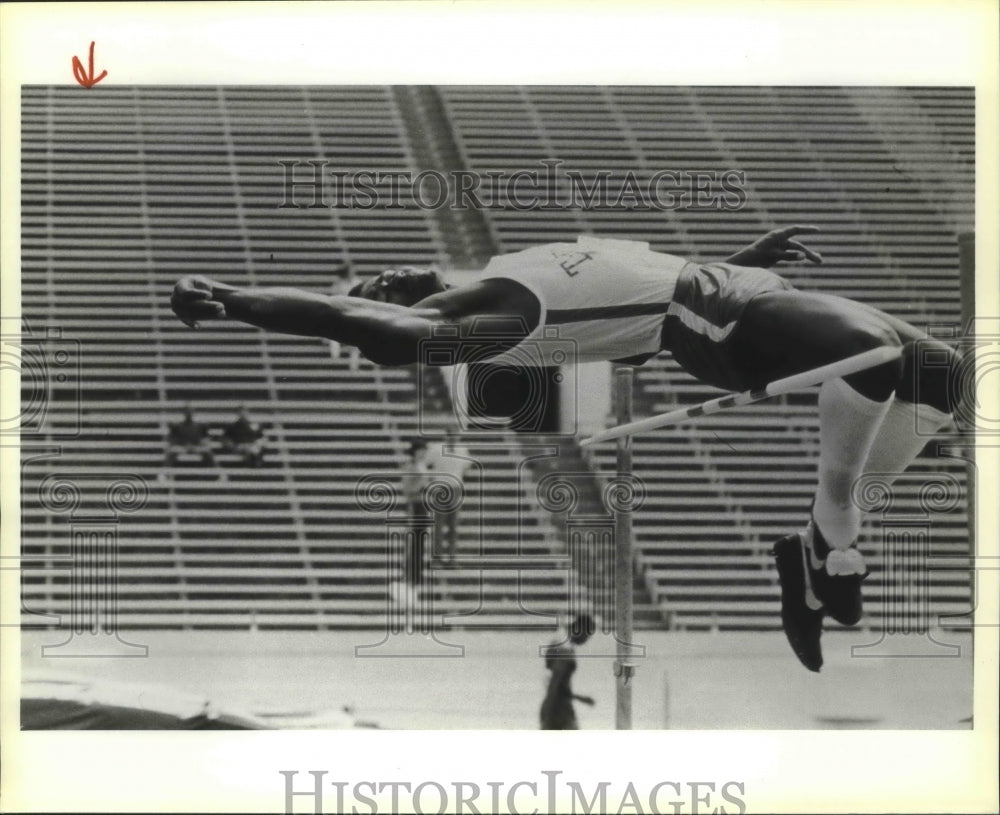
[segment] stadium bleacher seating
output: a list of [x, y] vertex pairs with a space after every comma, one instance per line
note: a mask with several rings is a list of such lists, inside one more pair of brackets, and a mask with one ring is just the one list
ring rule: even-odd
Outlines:
[[[104, 88], [84, 95], [67, 88], [27, 86], [22, 91], [22, 311], [33, 332], [55, 327], [78, 356], [78, 375], [51, 382], [43, 432], [23, 440], [23, 555], [38, 560], [66, 553], [70, 522], [31, 499], [54, 473], [84, 479], [84, 505], [104, 500], [97, 474], [134, 473], [149, 486], [148, 504], [118, 524], [119, 625], [126, 627], [377, 627], [384, 617], [387, 589], [385, 518], [360, 507], [354, 485], [370, 473], [399, 474], [409, 437], [446, 421], [420, 400], [416, 373], [333, 356], [324, 342], [214, 325], [190, 331], [169, 312], [169, 290], [181, 274], [205, 274], [234, 284], [285, 285], [328, 291], [343, 269], [362, 277], [394, 263], [450, 264], [434, 212], [416, 206], [379, 210], [332, 206], [312, 207], [309, 187], [293, 190], [298, 207], [286, 204], [286, 162], [295, 162], [295, 179], [310, 178], [310, 161], [323, 160], [327, 171], [419, 171], [393, 89], [377, 87]], [[643, 180], [659, 170], [746, 173], [743, 208], [485, 210], [488, 232], [500, 252], [588, 233], [649, 240], [655, 250], [718, 259], [777, 223], [815, 222], [825, 265], [787, 269], [793, 283], [867, 301], [920, 325], [957, 321], [960, 311], [956, 233], [972, 225], [973, 97], [970, 89], [448, 87], [436, 89], [463, 169], [512, 172], [558, 158], [589, 181], [606, 168], [612, 188], [630, 171]], [[816, 453], [814, 395], [806, 393], [640, 438], [635, 446], [635, 469], [650, 491], [635, 525], [646, 624], [688, 628], [774, 628], [780, 623], [770, 543], [800, 524], [811, 495]], [[432, 594], [444, 625], [550, 625], [574, 581], [552, 521], [533, 499], [513, 445], [478, 433], [464, 440], [483, 465], [462, 512], [462, 542], [477, 541], [466, 567], [433, 569]], [[162, 463], [166, 428], [189, 402], [201, 422], [220, 428], [241, 404], [268, 429], [268, 456], [261, 470], [249, 470], [222, 456], [214, 470], [190, 461], [168, 471]], [[664, 358], [637, 369], [637, 413], [661, 411], [715, 396]], [[69, 614], [68, 578], [42, 569], [24, 574], [24, 605], [34, 613]], [[969, 554], [965, 504], [933, 518], [932, 554]], [[931, 580], [930, 613], [960, 613], [970, 608], [968, 574]], [[879, 525], [872, 523], [860, 543], [875, 565], [865, 625], [883, 626]], [[925, 456], [916, 466], [965, 480], [962, 462]], [[905, 485], [899, 505], [918, 510], [916, 486]], [[60, 446], [56, 456], [35, 459], [29, 445]], [[607, 448], [592, 460], [599, 473], [614, 469]], [[519, 556], [538, 562], [530, 569], [510, 569]]]

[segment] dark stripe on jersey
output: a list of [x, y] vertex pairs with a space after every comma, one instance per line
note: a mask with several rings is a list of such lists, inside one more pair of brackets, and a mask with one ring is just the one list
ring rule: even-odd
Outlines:
[[549, 309], [546, 313], [546, 324], [554, 325], [592, 320], [634, 317], [658, 314], [665, 314], [671, 302], [657, 303], [638, 304], [572, 309]]

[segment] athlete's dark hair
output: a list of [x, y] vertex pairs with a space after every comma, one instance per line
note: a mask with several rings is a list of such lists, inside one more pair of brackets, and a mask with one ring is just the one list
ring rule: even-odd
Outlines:
[[348, 292], [348, 296], [355, 297], [360, 296], [364, 281], [361, 281], [352, 286]]
[[569, 633], [573, 639], [583, 636], [588, 638], [593, 635], [596, 629], [596, 624], [594, 618], [588, 614], [579, 614], [573, 620], [569, 628]]

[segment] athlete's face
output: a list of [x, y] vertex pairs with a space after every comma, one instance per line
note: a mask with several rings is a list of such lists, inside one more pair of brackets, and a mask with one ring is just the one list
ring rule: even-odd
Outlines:
[[364, 283], [359, 293], [361, 297], [379, 302], [385, 302], [403, 306], [411, 306], [431, 295], [444, 291], [446, 287], [437, 272], [429, 269], [408, 266], [395, 269], [389, 269]]

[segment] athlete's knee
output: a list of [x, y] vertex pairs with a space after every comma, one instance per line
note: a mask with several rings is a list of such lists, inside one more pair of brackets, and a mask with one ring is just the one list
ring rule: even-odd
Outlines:
[[877, 348], [901, 348], [903, 344], [898, 334], [889, 325], [873, 321], [865, 321], [850, 324], [844, 329], [843, 344], [849, 355], [857, 354]]
[[926, 404], [946, 414], [952, 414], [960, 402], [962, 377], [961, 373], [962, 357], [953, 348], [935, 340], [920, 340], [907, 343], [903, 348], [903, 368], [897, 393], [900, 399], [913, 403]]
[[[885, 401], [897, 389], [903, 373], [903, 360], [899, 357], [890, 361], [849, 376], [844, 379], [857, 391], [864, 396], [875, 401]], [[899, 348], [903, 345], [898, 335], [890, 326], [874, 323], [860, 323], [855, 325], [851, 325], [844, 335], [842, 348], [845, 357], [852, 356], [879, 348]]]

